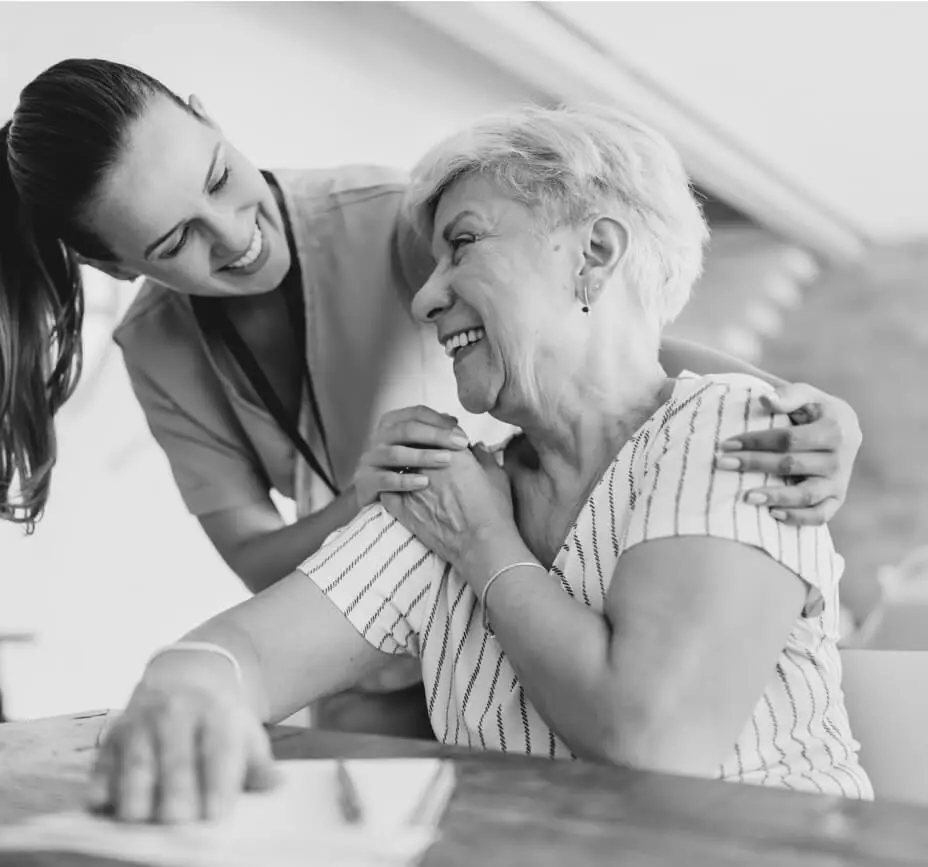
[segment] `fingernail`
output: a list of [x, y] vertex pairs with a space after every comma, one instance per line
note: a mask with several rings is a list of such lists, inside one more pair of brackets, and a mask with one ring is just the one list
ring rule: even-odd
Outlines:
[[786, 519], [787, 515], [784, 511], [776, 509], [771, 509], [770, 514], [775, 520], [782, 521]]
[[717, 468], [725, 470], [736, 470], [740, 468], [741, 464], [740, 459], [729, 456], [717, 456], [715, 462]]
[[451, 454], [446, 451], [435, 451], [432, 457], [435, 463], [445, 464], [449, 464], [451, 461]]
[[740, 451], [743, 447], [743, 443], [739, 440], [727, 440], [721, 444], [720, 448], [724, 451]]
[[762, 505], [768, 501], [767, 495], [757, 492], [750, 492], [745, 497], [745, 502], [752, 505]]
[[469, 444], [469, 438], [462, 432], [454, 432], [450, 438], [451, 443], [458, 448], [466, 448]]
[[427, 487], [429, 483], [428, 477], [420, 475], [417, 475], [410, 478], [410, 486], [415, 489], [419, 489]]

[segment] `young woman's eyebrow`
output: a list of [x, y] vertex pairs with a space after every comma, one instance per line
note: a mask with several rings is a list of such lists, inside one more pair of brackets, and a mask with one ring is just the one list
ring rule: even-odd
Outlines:
[[[143, 257], [147, 260], [155, 250], [159, 247], [173, 234], [183, 225], [184, 221], [181, 221], [146, 247]], [[208, 170], [205, 177], [204, 186], [204, 192], [208, 192], [211, 180], [219, 155], [221, 148], [221, 143], [217, 143], [214, 148]]]

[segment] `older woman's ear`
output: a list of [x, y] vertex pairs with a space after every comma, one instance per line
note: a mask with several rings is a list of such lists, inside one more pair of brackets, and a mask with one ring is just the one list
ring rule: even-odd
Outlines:
[[610, 280], [625, 255], [628, 244], [628, 232], [623, 223], [613, 217], [601, 216], [589, 223], [585, 240], [584, 261], [581, 276], [590, 288], [589, 302], [595, 304], [596, 297]]

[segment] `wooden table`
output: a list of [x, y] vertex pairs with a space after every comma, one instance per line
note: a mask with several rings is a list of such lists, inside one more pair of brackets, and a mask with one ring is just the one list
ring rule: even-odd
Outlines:
[[[928, 864], [928, 809], [886, 802], [866, 804], [832, 797], [646, 773], [590, 764], [467, 752], [426, 742], [279, 727], [272, 730], [275, 754], [281, 758], [443, 755], [456, 759], [459, 783], [442, 824], [442, 839], [427, 852], [422, 867], [482, 867], [612, 865], [719, 867], [768, 867]], [[108, 712], [96, 712], [0, 726], [0, 826], [32, 814], [70, 808], [80, 803], [86, 774]], [[98, 867], [113, 863], [98, 859], [36, 855], [11, 861], [0, 858], [1, 867], [49, 867], [66, 864]]]

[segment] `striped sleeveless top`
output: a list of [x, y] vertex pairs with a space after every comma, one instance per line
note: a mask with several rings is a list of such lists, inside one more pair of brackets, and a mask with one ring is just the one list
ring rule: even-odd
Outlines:
[[[852, 736], [841, 690], [841, 663], [837, 648], [839, 603], [838, 588], [843, 566], [826, 527], [790, 527], [775, 521], [766, 510], [743, 502], [746, 489], [778, 482], [761, 474], [716, 471], [713, 458], [722, 440], [747, 431], [789, 425], [788, 419], [765, 412], [758, 398], [772, 389], [753, 377], [729, 374], [700, 377], [687, 374], [677, 380], [671, 397], [625, 444], [586, 501], [549, 571], [572, 600], [601, 613], [615, 566], [623, 552], [644, 540], [702, 534], [757, 547], [804, 579], [807, 599], [763, 692], [716, 776], [721, 779], [867, 799], [874, 797], [871, 785], [857, 758], [858, 744]], [[570, 759], [574, 755], [534, 709], [496, 637], [483, 630], [478, 597], [450, 566], [432, 553], [378, 504], [363, 511], [300, 567], [371, 644], [386, 653], [416, 656], [421, 666], [431, 724], [438, 739], [450, 744]]]

